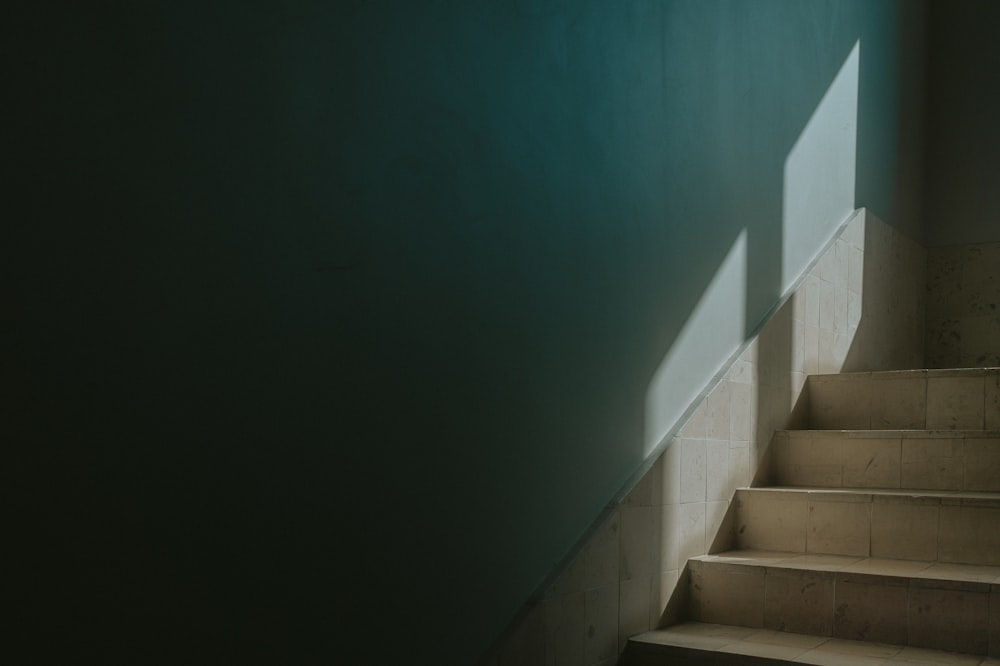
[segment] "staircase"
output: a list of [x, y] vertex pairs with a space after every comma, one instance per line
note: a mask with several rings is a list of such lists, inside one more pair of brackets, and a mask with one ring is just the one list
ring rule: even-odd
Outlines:
[[674, 601], [680, 608], [677, 624], [631, 638], [622, 663], [632, 666], [679, 664], [1000, 664], [1000, 639], [1000, 368], [852, 373], [809, 377], [807, 396], [810, 430], [779, 431], [773, 439], [764, 486], [738, 489], [715, 553], [691, 559]]

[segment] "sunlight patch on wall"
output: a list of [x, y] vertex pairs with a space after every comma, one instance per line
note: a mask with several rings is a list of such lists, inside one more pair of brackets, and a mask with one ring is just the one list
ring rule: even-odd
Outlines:
[[[646, 394], [644, 455], [651, 453], [661, 442], [694, 399], [698, 393], [721, 368], [721, 363], [732, 355], [743, 341], [745, 314], [745, 281], [747, 261], [747, 233], [744, 229], [736, 239], [698, 304], [685, 324], [677, 339], [653, 375]], [[717, 359], [717, 366], [707, 366], [706, 359]]]
[[784, 168], [782, 290], [787, 291], [855, 208], [855, 195], [860, 41], [857, 41], [786, 158]]

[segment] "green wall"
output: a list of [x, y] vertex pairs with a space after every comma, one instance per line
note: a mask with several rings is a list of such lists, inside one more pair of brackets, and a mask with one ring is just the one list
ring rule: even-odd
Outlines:
[[[745, 331], [751, 330], [781, 294], [782, 165], [856, 40], [861, 40], [856, 203], [913, 234], [914, 216], [898, 215], [907, 134], [898, 121], [913, 52], [901, 51], [913, 4], [872, 0], [715, 2], [355, 2], [17, 3], [3, 43], [17, 66], [7, 136], [16, 156], [8, 183], [15, 195], [4, 233], [4, 402], [11, 411], [6, 490], [15, 514], [19, 583], [8, 599], [21, 610], [15, 632], [42, 650], [105, 661], [215, 661], [238, 654], [287, 663], [330, 663], [374, 637], [373, 649], [408, 653], [410, 663], [472, 663], [643, 461], [644, 398], [651, 378], [739, 234], [746, 233]], [[698, 363], [711, 370], [724, 360], [709, 349]]]

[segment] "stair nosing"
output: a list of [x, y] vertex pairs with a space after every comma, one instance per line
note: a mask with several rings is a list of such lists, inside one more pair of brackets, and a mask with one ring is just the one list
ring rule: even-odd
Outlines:
[[941, 490], [927, 489], [895, 488], [854, 488], [811, 486], [770, 486], [753, 486], [737, 488], [736, 493], [743, 492], [786, 494], [840, 495], [844, 496], [859, 495], [869, 495], [883, 497], [917, 498], [926, 499], [957, 500], [962, 504], [969, 504], [1000, 505], [1000, 491]]
[[[988, 592], [992, 585], [1000, 585], [1000, 565], [981, 565], [923, 560], [905, 560], [894, 558], [865, 557], [746, 549], [734, 549], [723, 552], [692, 557], [687, 561], [701, 564], [758, 568], [848, 576], [852, 578], [892, 579], [921, 587], [950, 588], [958, 586], [968, 591]], [[796, 559], [833, 560], [842, 560], [840, 565], [817, 563], [792, 563]], [[907, 573], [897, 570], [901, 563], [907, 563], [919, 568]], [[868, 567], [862, 570], [851, 569], [860, 565]], [[987, 574], [993, 577], [989, 580], [981, 579]]]
[[895, 437], [924, 438], [954, 438], [958, 437], [973, 438], [1000, 438], [1000, 430], [976, 429], [877, 429], [859, 429], [799, 428], [797, 429], [784, 429], [776, 430], [774, 434], [785, 434], [797, 438], [808, 436], [814, 433], [827, 436], [841, 434], [848, 437], [869, 438], [873, 439]]
[[[628, 642], [646, 649], [689, 650], [726, 655], [745, 655], [749, 653], [737, 651], [736, 646], [749, 644], [758, 646], [755, 656], [773, 663], [804, 664], [824, 664], [831, 657], [844, 662], [852, 657], [868, 659], [884, 659], [886, 664], [949, 663], [945, 661], [926, 661], [927, 655], [974, 657], [986, 661], [987, 655], [964, 653], [895, 644], [857, 640], [835, 636], [782, 632], [764, 627], [747, 627], [688, 620], [669, 627], [649, 630], [629, 637]], [[704, 628], [708, 630], [701, 637], [701, 641], [696, 640], [697, 635], [684, 637], [676, 635], [678, 630]], [[784, 635], [784, 641], [748, 640], [754, 637]], [[909, 661], [906, 656], [915, 652], [919, 653], [918, 661]], [[801, 650], [796, 656], [789, 656], [788, 648]], [[792, 637], [799, 637], [800, 646], [787, 645], [796, 639]], [[855, 647], [849, 651], [844, 651], [844, 643]], [[730, 637], [719, 636], [723, 632], [731, 633]], [[771, 655], [767, 655], [768, 647], [774, 648]], [[713, 630], [717, 632], [715, 636], [709, 632]], [[812, 647], [801, 647], [812, 643]]]

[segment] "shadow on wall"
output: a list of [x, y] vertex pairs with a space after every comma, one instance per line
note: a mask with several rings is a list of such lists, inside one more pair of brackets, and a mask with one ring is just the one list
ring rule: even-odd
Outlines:
[[[855, 248], [849, 248], [850, 278], [847, 303], [835, 302], [836, 317], [844, 316], [848, 324], [848, 337], [844, 339], [820, 340], [838, 350], [847, 345], [848, 349], [840, 368], [844, 372], [917, 369], [925, 367], [925, 326], [927, 270], [927, 252], [915, 241], [895, 233], [883, 224], [869, 222], [865, 227], [863, 254]], [[883, 257], [892, 257], [893, 261], [885, 261]]]
[[[898, 3], [855, 1], [735, 3], [697, 1], [656, 3], [352, 3], [108, 5], [93, 11], [69, 4], [51, 13], [32, 3], [18, 7], [6, 45], [31, 61], [13, 82], [31, 92], [11, 108], [24, 157], [10, 187], [26, 199], [4, 282], [22, 287], [11, 305], [10, 378], [3, 397], [14, 409], [10, 495], [23, 500], [15, 528], [30, 546], [17, 566], [38, 574], [10, 597], [25, 609], [12, 633], [93, 656], [111, 644], [122, 661], [160, 645], [170, 655], [266, 655], [274, 661], [322, 660], [389, 621], [406, 658], [460, 663], [483, 649], [647, 455], [646, 389], [739, 238], [745, 238], [745, 284], [731, 298], [741, 336], [754, 329], [784, 290], [784, 162], [853, 45], [861, 38], [858, 162], [878, 175], [892, 173], [895, 153], [864, 133], [868, 121], [894, 135], [895, 93]], [[697, 350], [687, 388], [701, 386], [731, 349]], [[879, 178], [866, 181], [859, 167], [857, 187], [868, 203], [889, 201]]]

